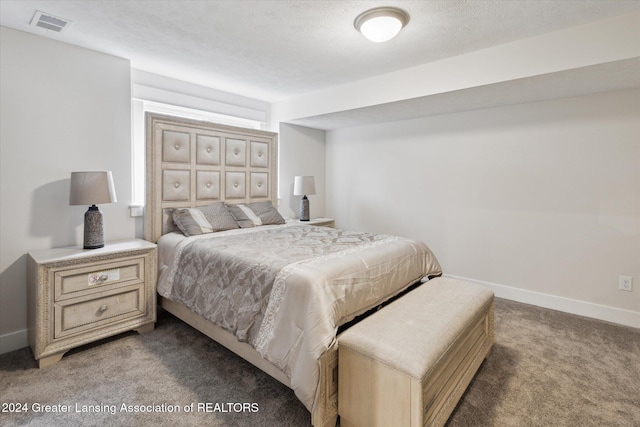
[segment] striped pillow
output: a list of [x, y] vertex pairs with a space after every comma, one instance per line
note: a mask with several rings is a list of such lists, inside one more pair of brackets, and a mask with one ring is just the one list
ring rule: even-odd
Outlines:
[[[261, 223], [257, 224], [256, 220], [261, 221], [255, 215], [252, 211], [243, 205], [239, 204], [225, 204], [231, 213], [238, 224], [240, 228], [251, 228], [257, 225], [261, 225]], [[253, 218], [248, 215], [250, 213], [253, 217]]]
[[262, 225], [284, 224], [285, 220], [273, 206], [270, 200], [269, 201], [261, 202], [251, 203], [246, 205], [250, 210], [254, 212], [256, 216], [260, 219]]
[[201, 210], [196, 208], [179, 208], [174, 210], [173, 217], [173, 221], [186, 236], [190, 236], [214, 232], [213, 228]]

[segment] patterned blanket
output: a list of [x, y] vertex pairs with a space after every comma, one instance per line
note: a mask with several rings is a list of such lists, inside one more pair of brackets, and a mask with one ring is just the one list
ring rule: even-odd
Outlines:
[[321, 227], [288, 224], [280, 226], [266, 226], [185, 238], [176, 245], [171, 261], [162, 275], [158, 288], [159, 294], [182, 304], [251, 345], [266, 359], [281, 369], [291, 380], [292, 389], [308, 409], [312, 410], [319, 378], [318, 359], [333, 343], [338, 326], [384, 301], [425, 276], [439, 275], [441, 270], [437, 260], [424, 243], [391, 235], [380, 235]]

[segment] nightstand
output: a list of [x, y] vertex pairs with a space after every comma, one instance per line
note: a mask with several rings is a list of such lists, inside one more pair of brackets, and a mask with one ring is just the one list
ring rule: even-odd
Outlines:
[[128, 241], [105, 243], [104, 248], [88, 250], [77, 247], [60, 248], [30, 252], [28, 258], [28, 336], [33, 353], [41, 368], [57, 363], [69, 349], [100, 339], [130, 330], [136, 330], [140, 333], [152, 332], [156, 318], [156, 245], [147, 241], [137, 239]]
[[323, 218], [320, 217], [316, 218], [312, 218], [308, 221], [301, 221], [299, 220], [300, 223], [309, 225], [320, 226], [324, 226], [328, 227], [335, 228], [335, 220], [331, 218]]

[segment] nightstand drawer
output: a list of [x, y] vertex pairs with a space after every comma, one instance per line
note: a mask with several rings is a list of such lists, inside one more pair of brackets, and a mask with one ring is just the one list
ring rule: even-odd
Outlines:
[[83, 291], [90, 291], [84, 293], [91, 293], [95, 290], [100, 291], [106, 286], [113, 287], [120, 285], [129, 285], [135, 283], [140, 283], [144, 281], [144, 257], [115, 262], [111, 262], [99, 264], [94, 264], [78, 268], [59, 270], [54, 272], [55, 293], [54, 297], [56, 301], [65, 296], [75, 296]]
[[145, 287], [141, 285], [136, 287], [128, 287], [124, 289], [119, 289], [119, 292], [93, 299], [73, 299], [54, 304], [55, 324], [54, 339], [85, 331], [89, 329], [99, 327], [104, 324], [111, 324], [118, 321], [145, 314], [144, 297], [143, 291]]

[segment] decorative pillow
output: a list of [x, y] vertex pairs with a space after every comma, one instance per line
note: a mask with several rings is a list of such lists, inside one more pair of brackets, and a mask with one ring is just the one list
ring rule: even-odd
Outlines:
[[263, 225], [263, 224], [260, 218], [248, 207], [244, 205], [238, 205], [238, 206], [254, 225], [255, 226], [259, 226]]
[[273, 206], [270, 200], [265, 202], [261, 202], [253, 203], [246, 205], [249, 209], [254, 212], [256, 216], [260, 219], [263, 225], [284, 224], [285, 220]]
[[213, 229], [201, 210], [194, 208], [178, 208], [173, 211], [173, 221], [186, 236], [190, 236], [214, 232]]
[[214, 232], [235, 229], [239, 228], [239, 226], [235, 219], [223, 202], [217, 202], [210, 205], [197, 208], [202, 211], [205, 217], [210, 224]]
[[[226, 204], [226, 206], [238, 224], [240, 228], [251, 228], [257, 225], [247, 214], [245, 209], [249, 209], [242, 205]], [[253, 216], [255, 217], [255, 213]]]

